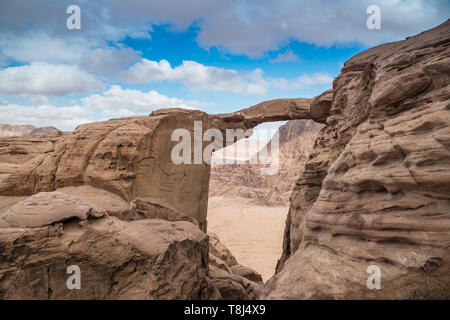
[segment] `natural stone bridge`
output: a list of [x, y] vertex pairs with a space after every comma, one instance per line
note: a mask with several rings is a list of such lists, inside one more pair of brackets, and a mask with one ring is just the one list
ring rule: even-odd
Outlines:
[[[148, 116], [125, 118], [83, 125], [72, 132], [0, 140], [0, 298], [135, 298], [196, 299], [203, 298], [346, 299], [448, 299], [450, 295], [450, 45], [450, 19], [437, 27], [401, 41], [381, 45], [358, 54], [345, 63], [331, 90], [313, 99], [284, 99], [268, 101], [231, 114], [210, 115], [203, 112], [174, 109], [159, 110]], [[207, 163], [175, 165], [171, 160], [171, 151], [175, 144], [170, 138], [174, 129], [183, 128], [193, 131], [194, 121], [202, 121], [203, 130], [249, 129], [263, 122], [292, 119], [312, 119], [326, 124], [317, 139], [293, 191], [284, 235], [283, 250], [276, 272], [259, 293], [258, 278], [231, 258], [226, 250], [190, 223], [163, 220], [189, 220], [205, 231], [210, 167]], [[93, 277], [82, 293], [67, 292], [65, 285], [65, 265], [74, 260]], [[382, 275], [381, 290], [369, 290], [367, 268], [376, 264]], [[83, 220], [82, 226], [67, 221], [71, 216]], [[108, 216], [97, 219], [87, 219], [88, 215], [100, 218], [106, 211]]]
[[202, 131], [215, 127], [224, 133], [226, 129], [250, 129], [264, 122], [297, 119], [312, 119], [323, 123], [329, 111], [332, 95], [330, 90], [315, 99], [280, 99], [263, 102], [252, 107], [228, 114], [211, 115], [203, 112], [179, 109], [163, 109], [146, 116], [124, 118], [89, 124], [79, 126], [75, 131], [30, 137], [22, 137], [6, 139], [0, 142], [0, 195], [30, 195], [43, 191], [52, 191], [62, 187], [88, 185], [112, 192], [135, 205], [142, 212], [149, 216], [197, 222], [202, 230], [206, 232], [206, 215], [208, 196], [210, 166], [206, 164], [174, 164], [171, 159], [171, 151], [176, 143], [170, 140], [173, 130], [183, 128], [193, 132], [194, 121], [202, 121]]

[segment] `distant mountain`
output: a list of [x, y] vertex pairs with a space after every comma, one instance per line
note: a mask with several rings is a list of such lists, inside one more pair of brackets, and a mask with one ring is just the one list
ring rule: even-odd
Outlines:
[[287, 205], [296, 180], [302, 171], [304, 164], [318, 134], [323, 125], [316, 123], [311, 120], [291, 120], [278, 129], [279, 137], [279, 147], [280, 161], [278, 174], [267, 176], [261, 174], [260, 170], [262, 166], [261, 164], [234, 164], [216, 165], [211, 168], [211, 172], [209, 196], [235, 197], [242, 197], [251, 199], [255, 203], [272, 206], [275, 205]]
[[30, 136], [38, 134], [56, 132], [60, 132], [57, 128], [49, 126], [45, 127], [38, 127], [31, 125], [16, 125], [4, 124], [0, 124], [0, 138], [12, 137], [19, 136]]

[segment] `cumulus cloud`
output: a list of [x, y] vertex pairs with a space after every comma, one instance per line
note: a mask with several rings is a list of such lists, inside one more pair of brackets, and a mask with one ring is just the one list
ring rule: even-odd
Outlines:
[[7, 68], [0, 71], [0, 92], [7, 94], [40, 94], [63, 95], [74, 93], [85, 93], [90, 91], [103, 89], [103, 84], [94, 76], [81, 69], [77, 66], [62, 64], [51, 64], [44, 62], [33, 62], [28, 65]]
[[180, 82], [193, 91], [212, 91], [234, 93], [264, 95], [269, 87], [275, 87], [282, 90], [289, 90], [302, 87], [306, 87], [325, 84], [330, 84], [333, 80], [331, 76], [326, 74], [304, 75], [297, 79], [290, 80], [282, 78], [276, 78], [264, 77], [262, 69], [256, 69], [252, 71], [244, 71], [207, 66], [194, 61], [183, 61], [181, 65], [173, 68], [167, 60], [153, 61], [142, 59], [142, 60], [119, 74], [118, 79], [130, 83], [147, 83], [155, 81], [176, 81]]
[[266, 90], [264, 86], [259, 83], [261, 71], [258, 69], [252, 72], [233, 70], [204, 65], [194, 61], [183, 61], [181, 65], [173, 68], [167, 60], [153, 61], [144, 59], [122, 72], [119, 76], [119, 80], [125, 81], [131, 83], [146, 83], [154, 81], [161, 81], [165, 80], [172, 81], [179, 81], [193, 91], [214, 91], [235, 93], [256, 94], [265, 94]]
[[[177, 29], [184, 29], [194, 21], [199, 27], [198, 42], [205, 47], [219, 46], [232, 53], [257, 56], [270, 50], [277, 50], [292, 39], [324, 46], [355, 42], [367, 45], [402, 39], [425, 30], [445, 21], [450, 11], [450, 2], [439, 0], [334, 0], [318, 0], [314, 1], [302, 0], [255, 1], [221, 0], [195, 0], [191, 1], [177, 0], [146, 1], [142, 0], [130, 0], [126, 2], [118, 0], [108, 1], [112, 15], [122, 21], [135, 17], [140, 20], [148, 20], [155, 24], [172, 23]], [[374, 4], [381, 7], [382, 30], [368, 30], [366, 26], [367, 7]]]
[[296, 81], [300, 87], [308, 87], [318, 85], [322, 85], [331, 84], [333, 80], [333, 76], [332, 78], [329, 74], [323, 73], [315, 73], [311, 75], [305, 74], [301, 75]]
[[[252, 2], [240, 3], [230, 7], [227, 12], [217, 12], [213, 15], [204, 19], [198, 38], [200, 44], [207, 47], [217, 46], [222, 47], [231, 53], [244, 54], [251, 56], [258, 56], [270, 50], [278, 50], [289, 41], [294, 40], [325, 46], [336, 44], [358, 43], [369, 46], [388, 41], [399, 40], [433, 27], [447, 19], [450, 11], [450, 2], [437, 0], [381, 0], [377, 1], [369, 0], [341, 0], [331, 1], [325, 0], [309, 1], [305, 0], [301, 1], [279, 0], [280, 1]], [[369, 16], [366, 12], [367, 7], [374, 4], [379, 5], [381, 10], [381, 30], [369, 30], [366, 25], [366, 20]]]
[[306, 88], [319, 85], [332, 85], [333, 77], [328, 74], [324, 73], [315, 73], [310, 75], [308, 74], [303, 74], [299, 77], [291, 80], [281, 79], [283, 78], [273, 79], [269, 79], [270, 85], [280, 90], [290, 90]]
[[154, 90], [143, 92], [138, 90], [124, 89], [118, 85], [113, 85], [106, 91], [101, 94], [95, 94], [81, 99], [83, 107], [92, 110], [101, 110], [105, 114], [116, 114], [117, 110], [121, 110], [118, 112], [123, 115], [146, 114], [161, 108], [174, 108], [195, 109], [205, 105], [205, 103], [192, 100], [183, 100], [175, 98], [171, 98], [161, 94]]
[[273, 63], [277, 63], [294, 62], [299, 60], [299, 58], [296, 54], [291, 51], [293, 50], [290, 50], [284, 53], [280, 53], [274, 58], [269, 60], [269, 62]]
[[26, 63], [34, 61], [40, 61], [56, 63], [78, 63], [80, 59], [84, 54], [88, 53], [91, 48], [102, 43], [93, 39], [88, 39], [81, 37], [61, 38], [57, 37], [53, 37], [41, 31], [37, 32], [29, 32], [19, 35], [12, 33], [0, 33], [0, 51], [4, 58], [22, 63]]
[[83, 55], [80, 63], [83, 68], [92, 72], [100, 74], [111, 74], [127, 67], [139, 61], [140, 56], [137, 52], [130, 48], [97, 48]]
[[140, 59], [140, 54], [131, 48], [120, 46], [117, 47], [108, 45], [103, 39], [78, 36], [73, 36], [68, 38], [58, 37], [54, 37], [41, 31], [37, 32], [27, 33], [17, 35], [12, 33], [0, 33], [0, 65], [6, 65], [8, 61], [16, 61], [20, 63], [27, 63], [37, 61], [53, 63], [76, 64], [89, 71], [94, 73], [105, 74], [111, 74], [129, 66]]
[[[70, 1], [63, 1], [43, 0], [31, 2], [28, 0], [17, 0], [13, 1], [0, 1], [0, 30], [17, 34], [22, 34], [27, 32], [31, 29], [34, 31], [38, 30], [57, 38], [62, 38], [73, 39], [82, 36], [87, 40], [98, 38], [108, 41], [118, 41], [126, 37], [143, 38], [150, 38], [148, 33], [151, 29], [151, 25], [148, 24], [148, 19], [140, 20], [124, 15], [119, 12], [111, 13], [111, 2], [107, 0], [91, 1], [79, 1], [74, 3]], [[66, 12], [67, 7], [72, 4], [76, 4], [81, 8], [82, 32], [73, 31], [66, 28], [66, 20], [69, 16]]]
[[30, 95], [28, 100], [28, 104], [33, 105], [45, 105], [49, 104], [49, 100], [46, 96], [42, 95]]
[[[402, 39], [432, 27], [446, 20], [450, 11], [450, 2], [439, 0], [318, 0], [314, 1], [302, 0], [254, 1], [224, 0], [127, 0], [101, 0], [81, 2], [83, 22], [82, 30], [86, 40], [97, 37], [110, 41], [117, 41], [129, 37], [148, 37], [153, 25], [169, 25], [178, 30], [184, 30], [194, 23], [199, 29], [197, 41], [204, 47], [218, 46], [232, 53], [256, 56], [272, 50], [277, 50], [290, 41], [296, 40], [325, 46], [357, 42], [367, 45]], [[52, 37], [63, 38], [73, 38], [76, 33], [68, 31], [65, 27], [65, 9], [69, 3], [63, 1], [43, 0], [36, 6], [30, 5], [29, 1], [24, 0], [0, 1], [0, 30], [21, 34], [31, 24], [35, 30], [43, 30]], [[380, 5], [382, 30], [368, 30], [366, 26], [367, 7], [373, 4]]]

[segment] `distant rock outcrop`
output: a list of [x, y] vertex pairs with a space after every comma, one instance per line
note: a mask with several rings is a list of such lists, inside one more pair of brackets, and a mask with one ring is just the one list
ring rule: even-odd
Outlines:
[[53, 127], [38, 127], [31, 125], [16, 125], [4, 124], [0, 124], [0, 138], [12, 137], [21, 136], [32, 136], [38, 134], [44, 133], [59, 132], [59, 130]]

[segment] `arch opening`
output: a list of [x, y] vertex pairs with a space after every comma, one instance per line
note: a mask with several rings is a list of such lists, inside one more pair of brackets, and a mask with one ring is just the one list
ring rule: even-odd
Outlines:
[[[220, 240], [232, 253], [240, 264], [253, 269], [260, 274], [265, 282], [274, 274], [277, 263], [282, 253], [283, 239], [286, 218], [289, 210], [289, 198], [298, 177], [317, 136], [323, 125], [316, 123], [311, 120], [292, 120], [260, 124], [255, 128], [253, 137], [240, 140], [233, 145], [226, 148], [218, 155], [214, 155], [210, 173], [207, 217], [208, 225], [208, 232], [217, 235]], [[261, 168], [270, 166], [259, 161], [258, 152], [267, 144], [269, 159], [274, 150], [271, 145], [275, 139], [275, 134], [278, 144], [278, 155], [279, 166], [276, 173], [269, 175], [262, 174]], [[221, 157], [235, 162], [216, 161]], [[257, 148], [252, 148], [252, 144], [257, 144]], [[250, 161], [257, 157], [257, 161]], [[234, 159], [229, 158], [234, 155]]]

